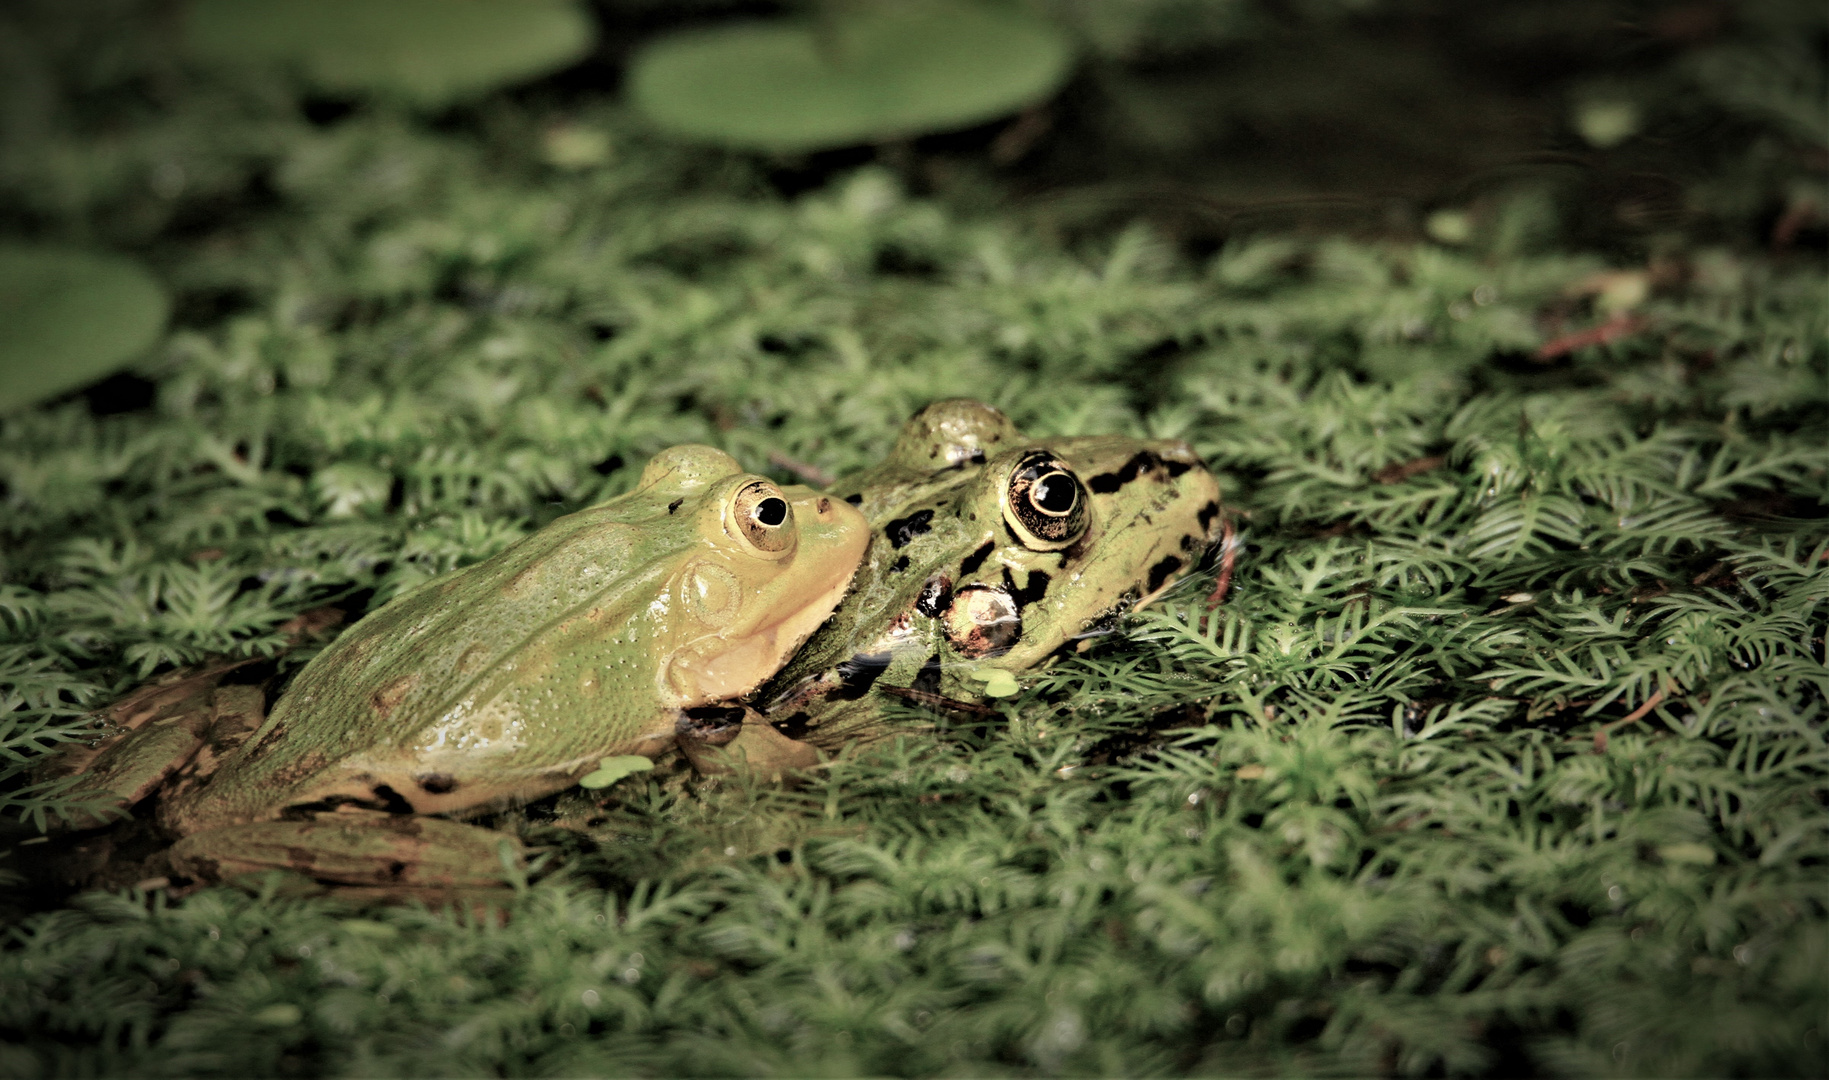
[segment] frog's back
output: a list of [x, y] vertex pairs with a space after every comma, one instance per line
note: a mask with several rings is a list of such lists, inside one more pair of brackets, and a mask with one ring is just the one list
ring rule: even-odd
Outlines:
[[[643, 504], [610, 503], [566, 516], [491, 559], [424, 584], [363, 619], [304, 668], [265, 724], [178, 816], [185, 832], [209, 821], [257, 820], [303, 801], [379, 803], [383, 809], [433, 811], [464, 808], [511, 794], [524, 775], [563, 766], [569, 747], [520, 737], [515, 725], [539, 724], [541, 710], [569, 707], [524, 671], [528, 665], [565, 662], [558, 642], [581, 634], [620, 634], [646, 611], [672, 566], [665, 551], [652, 550], [634, 519], [652, 511]], [[654, 672], [633, 664], [592, 695], [609, 727], [653, 713]], [[487, 771], [497, 791], [483, 791], [473, 781]]]

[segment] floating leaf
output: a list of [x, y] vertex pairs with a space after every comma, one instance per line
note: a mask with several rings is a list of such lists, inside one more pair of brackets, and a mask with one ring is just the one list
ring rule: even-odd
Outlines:
[[596, 34], [590, 18], [574, 0], [384, 0], [193, 0], [185, 30], [188, 50], [202, 60], [223, 63], [266, 63], [291, 68], [315, 89], [326, 93], [391, 97], [422, 107], [438, 107], [568, 67], [590, 53]]
[[985, 683], [982, 693], [987, 697], [1000, 698], [1013, 696], [1020, 691], [1020, 686], [1012, 673], [1007, 669], [992, 667], [975, 669], [969, 672], [970, 677]]
[[163, 289], [138, 263], [119, 256], [73, 249], [0, 245], [0, 411], [47, 399], [110, 374], [152, 344], [162, 331], [170, 305]]
[[651, 759], [638, 755], [626, 755], [602, 759], [598, 769], [586, 775], [579, 780], [579, 785], [588, 789], [599, 789], [607, 787], [630, 775], [653, 770], [653, 763]]
[[633, 61], [629, 81], [634, 102], [656, 125], [676, 133], [745, 147], [787, 151], [811, 150], [966, 126], [1006, 114], [1054, 93], [1070, 72], [1074, 49], [1062, 30], [1016, 10], [942, 0], [832, 10], [816, 22], [782, 21], [758, 22], [680, 33], [648, 45]]

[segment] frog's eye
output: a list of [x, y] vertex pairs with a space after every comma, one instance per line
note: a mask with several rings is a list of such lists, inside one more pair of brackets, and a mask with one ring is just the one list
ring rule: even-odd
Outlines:
[[765, 481], [755, 481], [740, 488], [733, 499], [729, 519], [734, 526], [734, 531], [759, 552], [773, 554], [787, 551], [794, 546], [796, 535], [791, 506], [777, 487]]
[[1071, 545], [1084, 534], [1090, 519], [1090, 504], [1084, 488], [1069, 466], [1047, 451], [1034, 451], [1020, 459], [1011, 473], [1003, 498], [1004, 516], [1009, 527], [1024, 546], [1033, 550], [1057, 550]]

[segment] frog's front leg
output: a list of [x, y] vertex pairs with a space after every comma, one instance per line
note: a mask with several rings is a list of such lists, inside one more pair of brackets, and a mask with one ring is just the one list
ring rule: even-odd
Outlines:
[[225, 881], [273, 870], [290, 871], [333, 884], [408, 889], [444, 889], [501, 886], [525, 869], [525, 850], [518, 840], [500, 833], [438, 817], [346, 809], [315, 813], [307, 819], [258, 822], [209, 829], [183, 838], [171, 850], [172, 869], [181, 875], [207, 881]]
[[749, 769], [775, 782], [817, 766], [821, 757], [815, 747], [782, 734], [754, 709], [739, 705], [705, 707], [683, 710], [678, 724], [676, 744], [701, 775], [730, 774], [746, 763]]

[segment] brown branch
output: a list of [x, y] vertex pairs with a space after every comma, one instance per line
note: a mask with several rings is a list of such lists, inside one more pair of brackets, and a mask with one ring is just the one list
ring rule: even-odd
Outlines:
[[1535, 355], [1538, 361], [1548, 361], [1586, 347], [1607, 344], [1629, 337], [1643, 329], [1647, 324], [1643, 318], [1621, 312], [1598, 326], [1557, 337], [1541, 346]]
[[1593, 736], [1596, 753], [1605, 753], [1608, 746], [1608, 735], [1611, 729], [1642, 720], [1647, 715], [1665, 698], [1665, 689], [1660, 686], [1643, 704], [1621, 719], [1602, 725]]
[[812, 486], [822, 488], [831, 484], [834, 478], [831, 474], [813, 465], [806, 463], [775, 450], [769, 450], [767, 460], [773, 465], [792, 473]]
[[1433, 470], [1445, 464], [1447, 459], [1445, 455], [1436, 455], [1415, 459], [1407, 462], [1390, 464], [1373, 473], [1371, 477], [1377, 483], [1385, 485], [1394, 484]]

